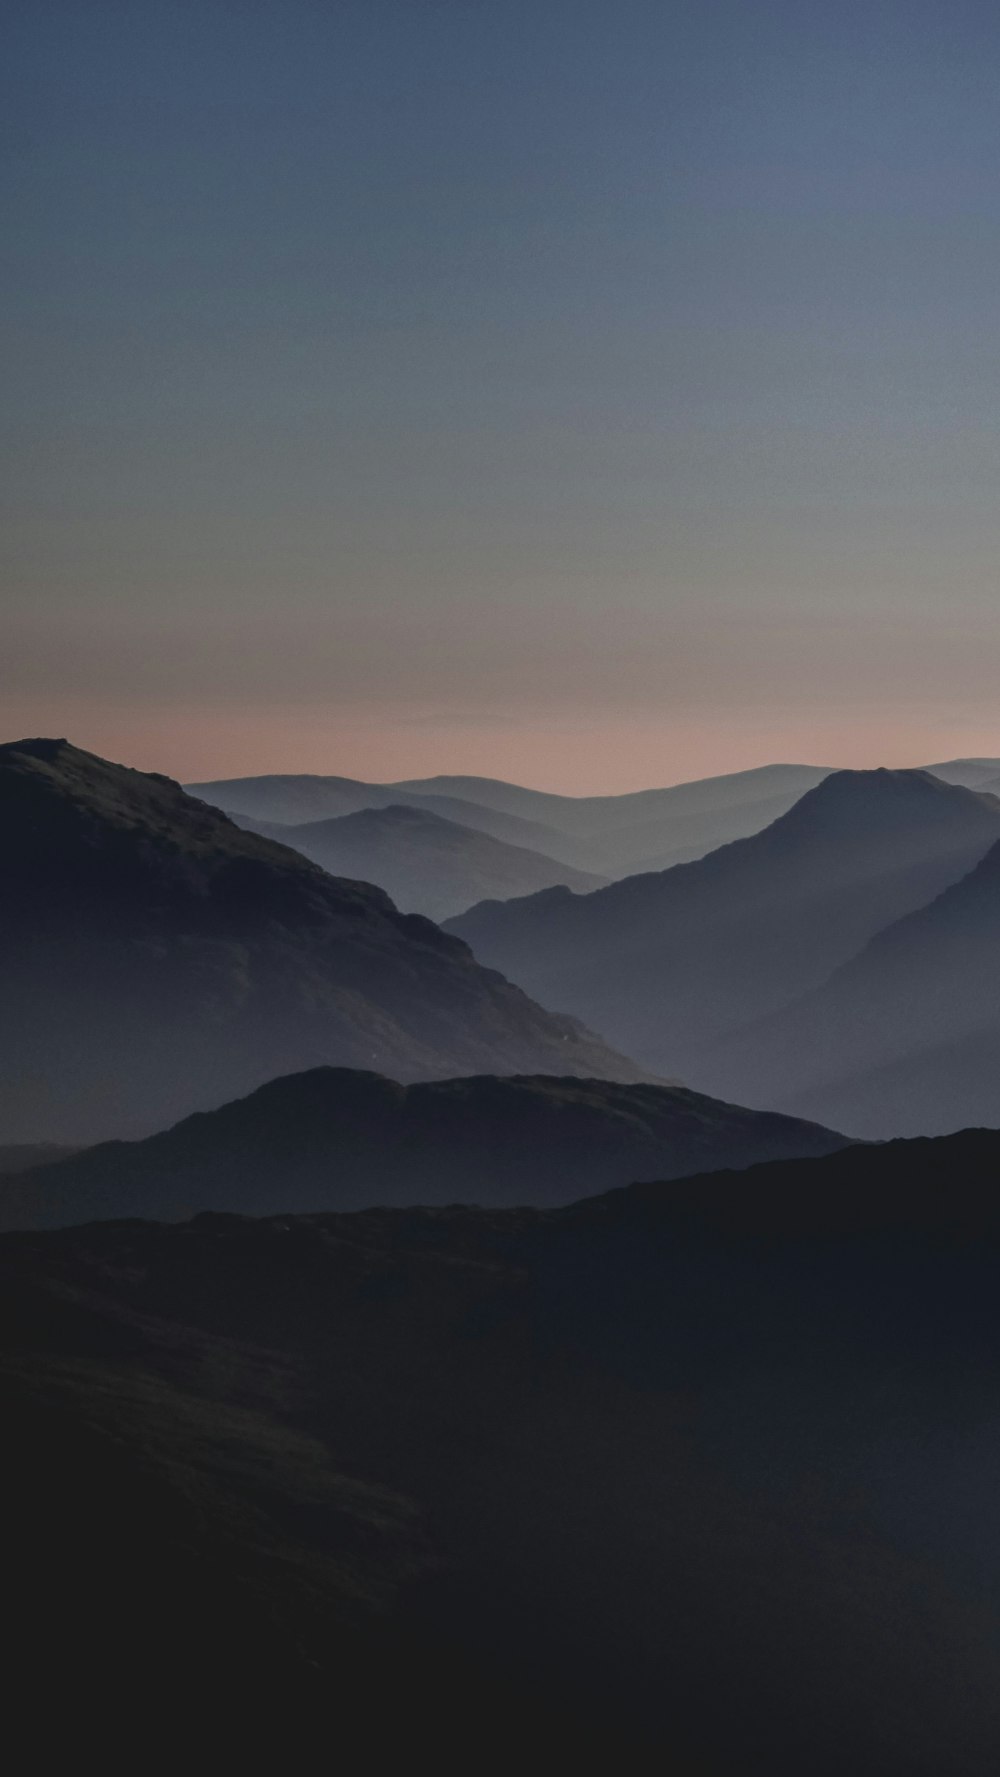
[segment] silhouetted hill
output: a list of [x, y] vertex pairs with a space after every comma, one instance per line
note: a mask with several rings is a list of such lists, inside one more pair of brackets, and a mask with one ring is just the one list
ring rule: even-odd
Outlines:
[[668, 872], [632, 877], [584, 897], [557, 888], [521, 901], [485, 904], [449, 922], [447, 928], [468, 940], [480, 960], [497, 967], [548, 1003], [581, 1015], [656, 1069], [707, 1091], [720, 1091], [710, 1067], [701, 1065], [705, 1047], [735, 1028], [776, 1009], [821, 982], [889, 922], [919, 907], [972, 868], [1000, 835], [1000, 802], [919, 772], [834, 772], [763, 832]]
[[465, 947], [419, 916], [401, 915], [380, 889], [330, 877], [296, 852], [241, 829], [167, 779], [109, 764], [59, 741], [39, 740], [0, 746], [0, 825], [6, 848], [0, 885], [0, 963], [4, 984], [0, 1013], [0, 1130], [5, 1140], [82, 1140], [147, 1132], [191, 1110], [222, 1102], [279, 1073], [319, 1064], [372, 1066], [407, 1079], [483, 1071], [546, 1071], [634, 1079], [639, 1071], [573, 1023], [549, 1015], [502, 979], [477, 965]]
[[188, 786], [191, 791], [241, 820], [298, 823], [345, 815], [362, 808], [404, 803], [453, 820], [462, 825], [529, 848], [583, 870], [613, 877], [702, 855], [724, 843], [759, 830], [789, 808], [806, 791], [828, 776], [827, 767], [773, 765], [727, 776], [616, 796], [568, 797], [483, 778], [454, 776], [383, 785], [315, 776], [278, 776], [218, 781]]
[[190, 1747], [218, 1733], [231, 1755], [253, 1751], [263, 1710], [273, 1711], [289, 1766], [305, 1768], [296, 1736], [320, 1730], [350, 1768], [378, 1768], [388, 1739], [432, 1748], [437, 1768], [539, 1755], [657, 1756], [657, 1769], [722, 1777], [992, 1777], [1000, 1757], [1000, 1555], [995, 1534], [1000, 1348], [1000, 1135], [977, 1133], [614, 1193], [564, 1211], [390, 1211], [257, 1222], [211, 1215], [178, 1227], [124, 1223], [2, 1239], [4, 1492], [12, 1534], [6, 1564], [8, 1733], [26, 1713], [36, 1750], [56, 1715], [75, 1738], [96, 1717], [104, 1757], [117, 1736], [177, 1731]]
[[836, 1107], [854, 1132], [873, 1136], [946, 1133], [973, 1123], [1000, 1126], [1000, 846], [994, 846], [973, 870], [927, 906], [886, 928], [817, 990], [772, 1019], [733, 1038], [713, 1060], [713, 1078], [739, 1083], [758, 1102], [786, 1106]]
[[254, 829], [298, 850], [331, 873], [369, 881], [386, 890], [403, 912], [419, 913], [438, 921], [457, 914], [485, 897], [502, 899], [562, 883], [583, 891], [602, 886], [605, 879], [582, 872], [524, 847], [514, 846], [416, 807], [392, 806], [364, 810], [342, 817], [295, 826], [252, 822]]
[[275, 1080], [241, 1101], [190, 1117], [172, 1129], [137, 1143], [111, 1142], [87, 1150], [67, 1162], [0, 1182], [0, 1227], [48, 1227], [125, 1216], [178, 1220], [208, 1209], [253, 1215], [417, 1204], [557, 1205], [642, 1178], [671, 1178], [725, 1166], [744, 1167], [770, 1158], [825, 1154], [846, 1145], [843, 1137], [818, 1126], [725, 1104], [675, 1087], [547, 1077], [480, 1077], [406, 1086], [372, 1073], [326, 1068]]

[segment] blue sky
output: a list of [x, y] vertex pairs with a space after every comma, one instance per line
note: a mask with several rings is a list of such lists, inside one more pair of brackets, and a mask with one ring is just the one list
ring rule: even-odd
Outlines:
[[33, 4], [8, 8], [2, 175], [5, 305], [3, 624], [0, 689], [12, 733], [64, 731], [101, 751], [180, 774], [311, 768], [371, 777], [472, 769], [575, 790], [628, 788], [785, 756], [870, 764], [1000, 749], [997, 491], [1000, 467], [1000, 17], [986, 4], [868, 4], [431, 3]]

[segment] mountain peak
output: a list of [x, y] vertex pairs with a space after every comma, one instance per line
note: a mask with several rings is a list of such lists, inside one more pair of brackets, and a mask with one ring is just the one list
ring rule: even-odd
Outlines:
[[1000, 807], [995, 797], [946, 782], [924, 769], [877, 768], [866, 770], [843, 770], [832, 773], [803, 795], [797, 803], [774, 823], [771, 831], [790, 834], [826, 828], [831, 831], [842, 828], [861, 837], [872, 827], [892, 829], [930, 822], [967, 822], [970, 816], [996, 814]]

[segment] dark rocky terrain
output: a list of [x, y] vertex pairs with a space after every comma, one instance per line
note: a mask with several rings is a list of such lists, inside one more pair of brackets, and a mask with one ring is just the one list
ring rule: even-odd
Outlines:
[[245, 1099], [189, 1118], [172, 1129], [139, 1142], [103, 1143], [61, 1163], [0, 1180], [0, 1227], [50, 1227], [120, 1216], [184, 1219], [206, 1209], [255, 1215], [415, 1204], [557, 1205], [642, 1178], [667, 1178], [783, 1157], [824, 1154], [845, 1145], [844, 1138], [813, 1124], [732, 1106], [674, 1087], [546, 1077], [478, 1077], [406, 1086], [372, 1073], [322, 1068], [270, 1082]]
[[61, 1728], [70, 1744], [99, 1732], [103, 1759], [144, 1735], [303, 1766], [303, 1733], [356, 1770], [420, 1752], [448, 1768], [612, 1754], [689, 1777], [992, 1777], [1000, 1754], [1000, 1564], [995, 1533], [1000, 1366], [1000, 1135], [978, 1132], [613, 1193], [562, 1211], [419, 1210], [264, 1220], [211, 1216], [171, 1228], [134, 1222], [2, 1238], [5, 1491], [10, 1526], [4, 1605], [16, 1630], [7, 1665], [9, 1734], [26, 1713], [36, 1757]]

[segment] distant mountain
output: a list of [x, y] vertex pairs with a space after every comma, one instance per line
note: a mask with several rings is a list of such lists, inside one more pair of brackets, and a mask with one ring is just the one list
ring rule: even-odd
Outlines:
[[279, 776], [217, 781], [187, 786], [191, 792], [240, 819], [294, 824], [345, 815], [365, 808], [401, 804], [417, 807], [587, 871], [615, 877], [700, 856], [722, 844], [761, 830], [828, 774], [828, 768], [780, 764], [686, 784], [615, 796], [567, 797], [477, 777], [442, 777], [378, 786], [336, 777]]
[[448, 923], [448, 929], [468, 940], [477, 956], [549, 1003], [586, 1018], [652, 1067], [711, 1093], [721, 1090], [705, 1051], [726, 1033], [776, 1010], [820, 983], [885, 925], [920, 906], [971, 869], [1000, 836], [1000, 802], [920, 772], [871, 771], [833, 773], [763, 832], [666, 872], [632, 877], [586, 896], [558, 888], [523, 900], [484, 904]]
[[109, 764], [60, 741], [36, 740], [0, 746], [0, 825], [6, 849], [0, 889], [0, 1133], [5, 1141], [85, 1141], [112, 1134], [143, 1134], [194, 1109], [220, 1103], [280, 1073], [320, 1064], [373, 1067], [405, 1079], [470, 1073], [544, 1071], [633, 1080], [640, 1071], [571, 1021], [551, 1016], [498, 976], [478, 966], [465, 947], [419, 916], [402, 915], [379, 889], [330, 877], [296, 852], [243, 830], [166, 779]]
[[613, 795], [572, 797], [534, 790], [496, 780], [473, 777], [449, 776], [404, 781], [399, 787], [409, 791], [458, 797], [542, 822], [564, 832], [591, 835], [648, 827], [668, 816], [685, 817], [721, 813], [767, 801], [784, 793], [794, 800], [829, 774], [829, 767], [777, 764], [665, 787]]
[[988, 790], [995, 794], [994, 787], [1000, 779], [1000, 758], [973, 758], [948, 761], [926, 767], [932, 774], [947, 782], [978, 790]]
[[579, 871], [535, 851], [509, 844], [416, 807], [391, 806], [296, 826], [243, 820], [243, 824], [299, 851], [332, 874], [371, 882], [384, 889], [403, 912], [419, 913], [438, 921], [457, 914], [483, 898], [507, 898], [562, 883], [582, 891], [602, 886], [606, 879]]
[[158, 1744], [214, 1745], [256, 1769], [262, 1745], [296, 1771], [327, 1741], [348, 1770], [396, 1769], [419, 1743], [447, 1773], [486, 1768], [587, 1763], [702, 1777], [988, 1777], [1000, 1762], [1000, 1545], [995, 1531], [1000, 1349], [1000, 1134], [967, 1134], [616, 1192], [558, 1212], [440, 1209], [266, 1220], [209, 1215], [176, 1227], [130, 1221], [0, 1239], [0, 1396], [9, 1541], [4, 1568], [6, 1727], [41, 1748], [59, 1720], [71, 1747], [93, 1729], [113, 1769], [125, 1768], [154, 1725]]
[[888, 926], [818, 989], [765, 1022], [735, 1036], [712, 1057], [711, 1078], [739, 1086], [756, 1102], [832, 1115], [834, 1106], [852, 1132], [873, 1136], [946, 1133], [973, 1124], [1000, 1126], [1000, 848], [997, 844], [970, 873], [923, 908]]
[[512, 813], [441, 794], [415, 792], [404, 786], [367, 784], [358, 780], [310, 775], [284, 776], [280, 775], [187, 784], [187, 792], [221, 809], [240, 824], [298, 826], [346, 816], [368, 809], [404, 806], [423, 810], [478, 832], [549, 855], [552, 843], [558, 848], [562, 836], [555, 829]]
[[825, 1154], [846, 1145], [844, 1138], [812, 1124], [735, 1107], [674, 1087], [548, 1077], [482, 1077], [404, 1086], [373, 1073], [324, 1068], [275, 1080], [237, 1103], [191, 1117], [170, 1130], [137, 1143], [111, 1142], [0, 1184], [0, 1226], [37, 1228], [131, 1215], [174, 1221], [209, 1209], [254, 1215], [419, 1204], [556, 1205], [641, 1178], [672, 1178], [722, 1167], [745, 1167], [766, 1159]]

